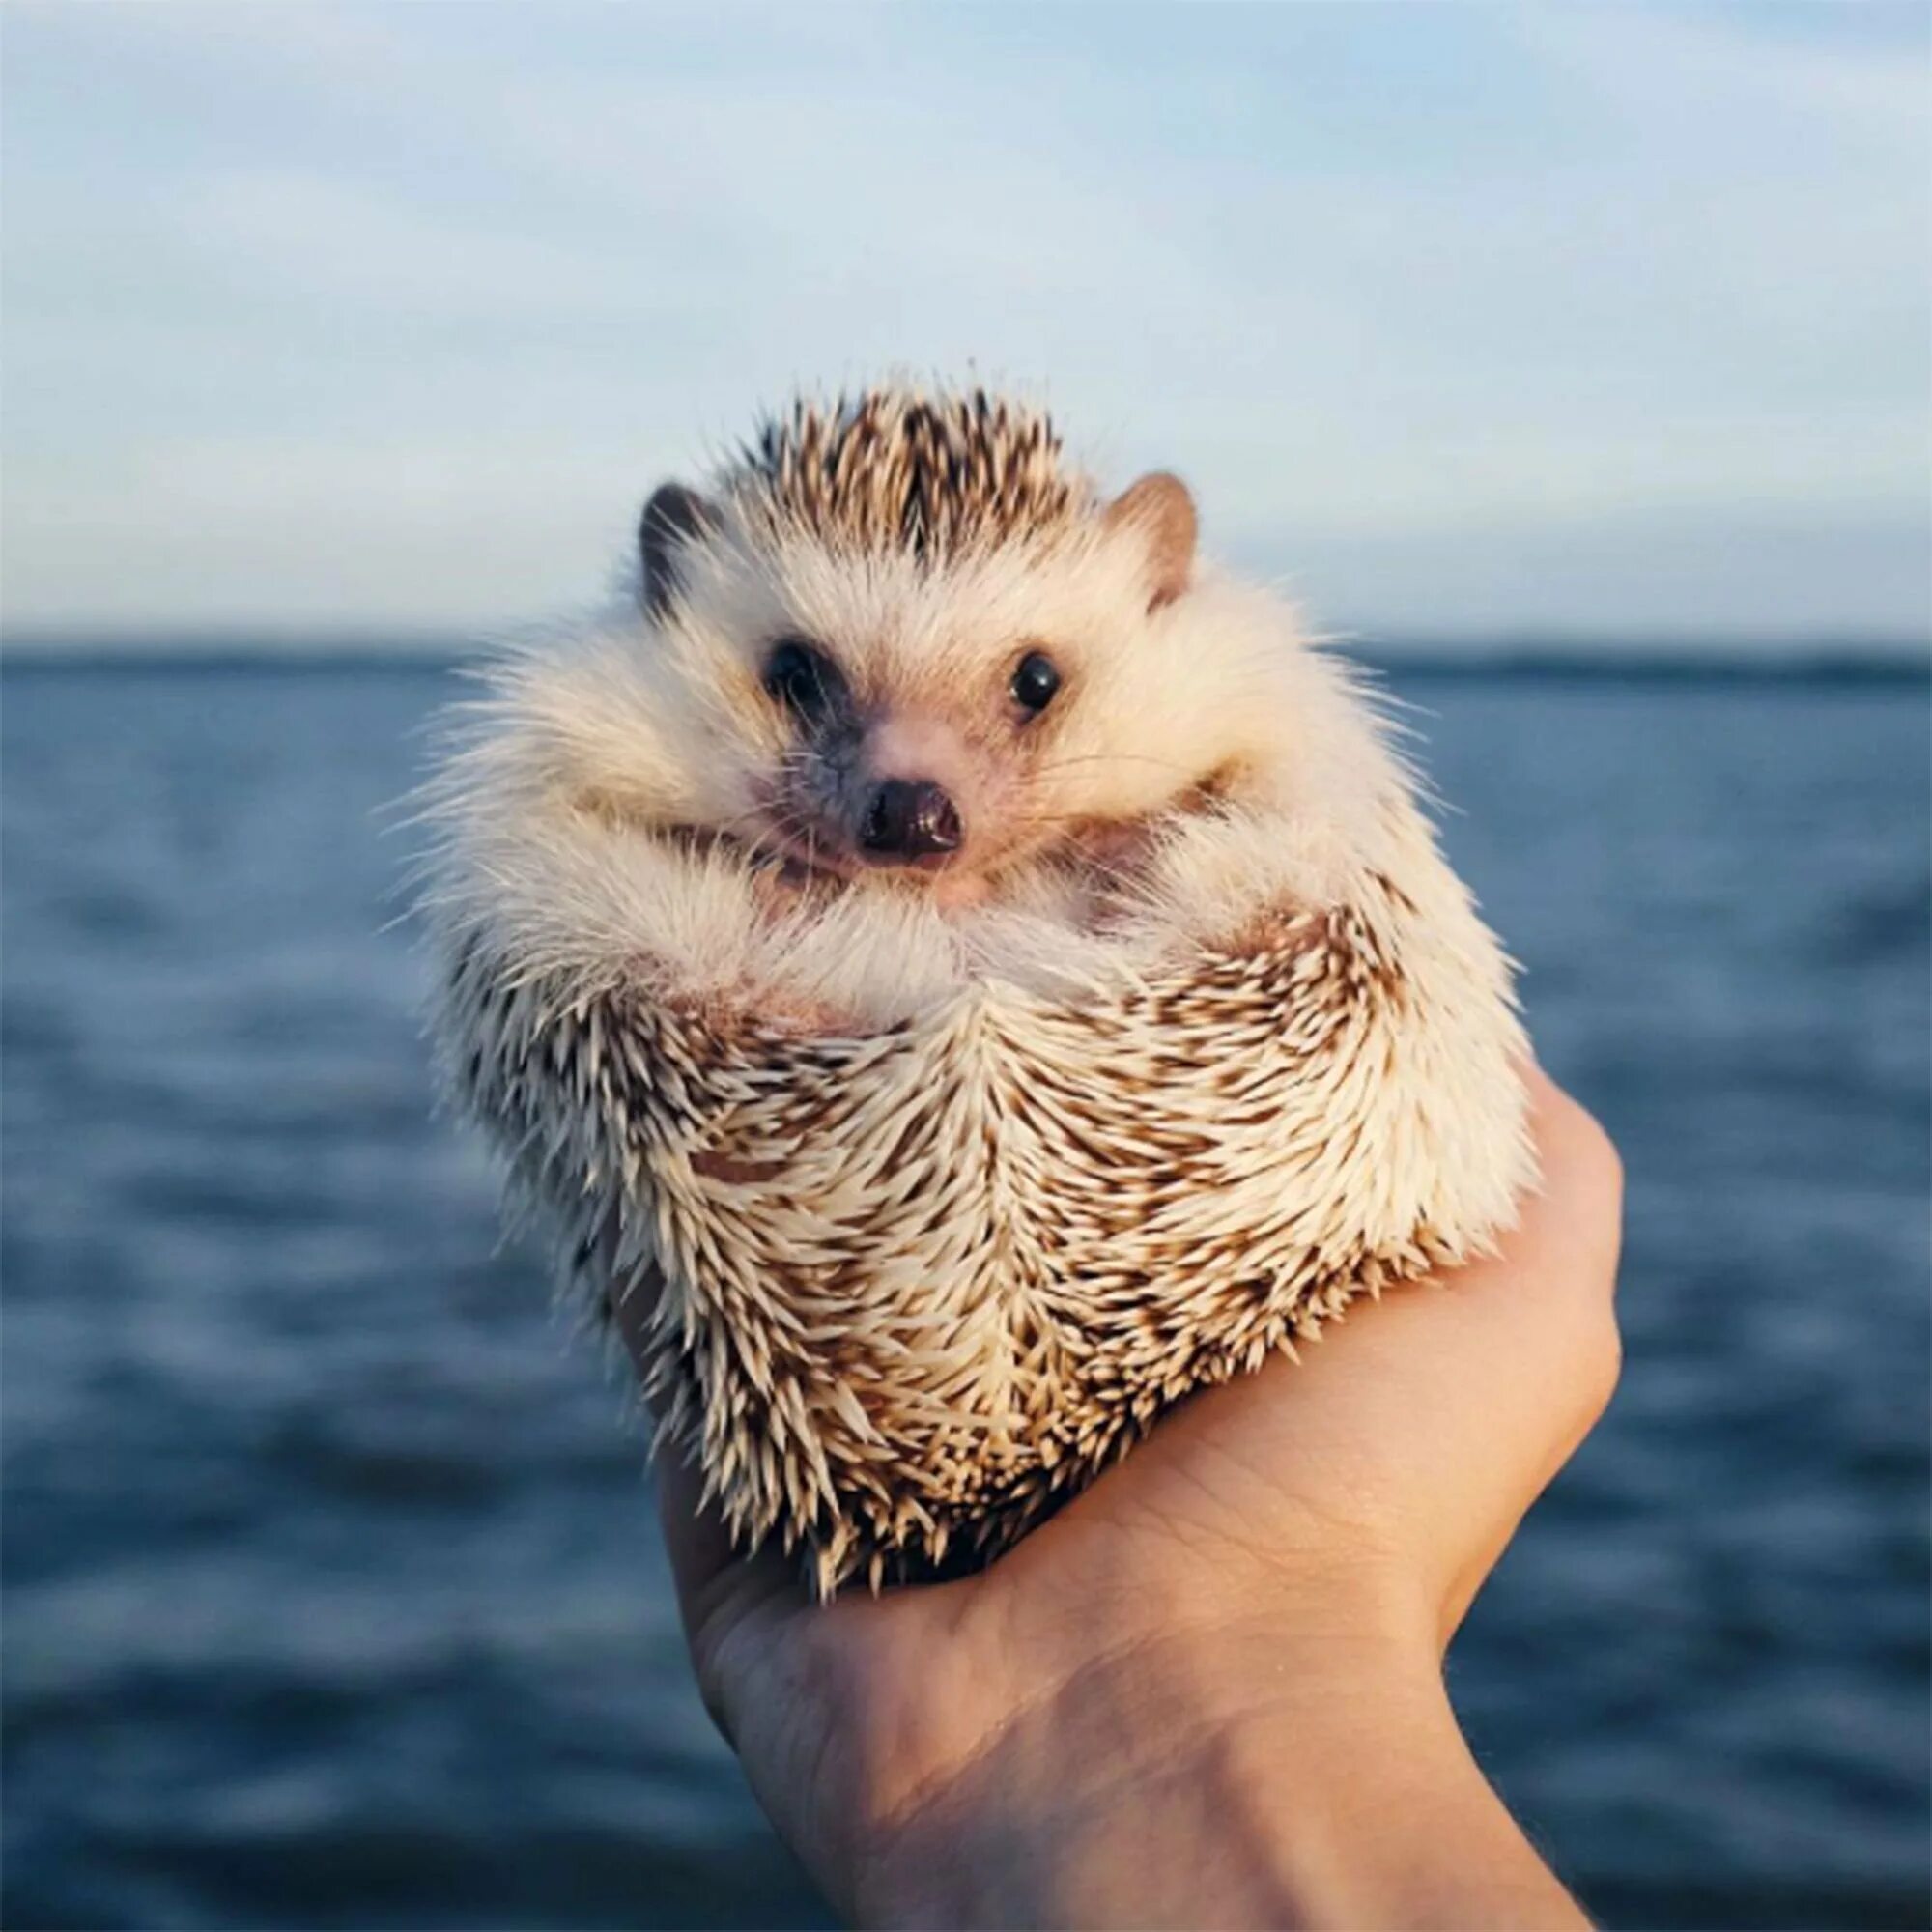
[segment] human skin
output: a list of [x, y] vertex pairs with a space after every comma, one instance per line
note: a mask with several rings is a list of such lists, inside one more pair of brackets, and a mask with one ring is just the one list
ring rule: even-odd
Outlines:
[[698, 1685], [765, 1809], [837, 1910], [861, 1925], [1573, 1927], [1587, 1922], [1481, 1776], [1443, 1690], [1443, 1653], [1527, 1509], [1596, 1422], [1612, 1393], [1620, 1360], [1612, 1299], [1622, 1202], [1619, 1161], [1596, 1122], [1537, 1070], [1528, 1075], [1543, 1183], [1500, 1255], [1353, 1309], [1314, 1346], [1187, 1402], [1124, 1461], [980, 1576], [810, 1606], [792, 1564], [774, 1550], [737, 1558], [681, 1465], [661, 1471], [661, 1511]]

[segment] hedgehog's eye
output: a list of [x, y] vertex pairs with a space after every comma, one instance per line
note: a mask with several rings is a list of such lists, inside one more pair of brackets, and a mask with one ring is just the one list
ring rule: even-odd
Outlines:
[[846, 694], [843, 677], [825, 653], [802, 639], [786, 638], [775, 644], [767, 656], [763, 675], [764, 689], [802, 721], [812, 722], [822, 719], [843, 705]]
[[1061, 687], [1061, 674], [1051, 659], [1042, 652], [1031, 651], [1022, 658], [1013, 671], [1009, 685], [1011, 696], [1029, 715], [1037, 715], [1045, 709]]

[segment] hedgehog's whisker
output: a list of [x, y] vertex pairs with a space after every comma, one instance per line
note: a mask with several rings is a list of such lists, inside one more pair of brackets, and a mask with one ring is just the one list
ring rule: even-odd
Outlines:
[[1118, 752], [1082, 754], [1046, 762], [1034, 768], [1035, 779], [1088, 765], [1134, 762], [1147, 764], [1178, 773], [1190, 774], [1192, 768], [1174, 761], [1147, 754]]

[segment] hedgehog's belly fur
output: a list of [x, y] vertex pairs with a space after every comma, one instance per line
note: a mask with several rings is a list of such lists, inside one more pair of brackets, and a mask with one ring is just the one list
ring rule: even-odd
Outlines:
[[449, 1000], [469, 1045], [456, 1070], [467, 1100], [510, 1149], [524, 1191], [561, 1218], [564, 1254], [595, 1296], [625, 1298], [663, 1431], [696, 1459], [734, 1533], [747, 1544], [773, 1533], [803, 1547], [822, 1594], [853, 1575], [902, 1577], [998, 1550], [1120, 1453], [1166, 1407], [1192, 1389], [1251, 1368], [1363, 1293], [1467, 1255], [1505, 1223], [1525, 1172], [1514, 1024], [1500, 1001], [1481, 1027], [1403, 968], [1400, 894], [1374, 905], [1281, 918], [1256, 950], [1211, 954], [1072, 1003], [977, 986], [924, 1019], [864, 1038], [800, 1037], [746, 1013], [705, 1013], [619, 988], [598, 998], [545, 995], [472, 945], [454, 968]]

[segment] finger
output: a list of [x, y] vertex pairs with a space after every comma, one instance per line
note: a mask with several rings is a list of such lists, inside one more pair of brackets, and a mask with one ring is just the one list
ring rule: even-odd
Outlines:
[[739, 1551], [715, 1509], [701, 1501], [701, 1481], [694, 1465], [669, 1449], [656, 1460], [659, 1514], [688, 1646], [705, 1705], [724, 1735], [735, 1745], [742, 1733], [742, 1715], [757, 1673], [771, 1663], [786, 1625], [805, 1614], [809, 1603], [795, 1564], [771, 1542], [747, 1557]]
[[1530, 1131], [1538, 1151], [1543, 1179], [1527, 1205], [1543, 1208], [1545, 1238], [1562, 1242], [1578, 1264], [1577, 1291], [1610, 1296], [1614, 1291], [1620, 1244], [1623, 1187], [1622, 1164], [1612, 1142], [1593, 1116], [1533, 1063], [1525, 1068]]
[[[705, 1501], [700, 1471], [679, 1445], [667, 1441], [653, 1459], [658, 1510], [685, 1635], [706, 1707], [728, 1741], [736, 1741], [748, 1653], [740, 1637], [753, 1623], [772, 1626], [805, 1608], [806, 1599], [795, 1564], [772, 1544], [748, 1555], [740, 1550], [717, 1509]], [[650, 1317], [662, 1285], [648, 1273], [607, 1301], [612, 1321], [641, 1379], [651, 1362]]]
[[[704, 1506], [700, 1474], [677, 1444], [666, 1442], [653, 1453], [653, 1469], [660, 1520], [688, 1637], [694, 1630], [694, 1610], [701, 1610], [716, 1585], [739, 1558], [727, 1530], [715, 1511]], [[661, 1286], [653, 1271], [647, 1270], [636, 1280], [607, 1293], [606, 1307], [613, 1328], [623, 1345], [642, 1387], [652, 1364], [650, 1338], [651, 1317]]]
[[[1375, 1414], [1407, 1440], [1426, 1440], [1437, 1482], [1463, 1497], [1488, 1494], [1495, 1505], [1491, 1543], [1470, 1574], [1478, 1581], [1529, 1505], [1568, 1461], [1608, 1406], [1620, 1364], [1613, 1300], [1621, 1217], [1621, 1174], [1614, 1151], [1594, 1120], [1537, 1068], [1526, 1074], [1542, 1179], [1498, 1252], [1396, 1296], [1359, 1321], [1345, 1322], [1315, 1394], [1350, 1407], [1357, 1424]], [[1425, 1477], [1407, 1484], [1431, 1507], [1449, 1505]]]
[[748, 1556], [738, 1548], [715, 1508], [701, 1502], [701, 1479], [692, 1463], [668, 1449], [657, 1459], [656, 1471], [659, 1514], [680, 1604], [690, 1624], [692, 1613], [708, 1614], [724, 1587], [742, 1588], [747, 1577], [755, 1577], [762, 1594], [790, 1596], [804, 1602], [803, 1586], [793, 1563], [771, 1542]]
[[1600, 1414], [1614, 1377], [1616, 1354], [1610, 1288], [1616, 1250], [1617, 1194], [1614, 1156], [1591, 1120], [1541, 1074], [1530, 1074], [1530, 1100], [1544, 1178], [1496, 1257], [1386, 1293], [1378, 1306], [1357, 1301], [1293, 1363], [1283, 1359], [1197, 1397], [1161, 1424], [1115, 1491], [1144, 1497], [1163, 1470], [1193, 1477], [1212, 1466], [1225, 1512], [1248, 1534], [1264, 1519], [1287, 1547], [1295, 1544], [1298, 1506], [1318, 1470], [1324, 1510], [1363, 1524], [1469, 1522], [1480, 1500], [1490, 1519], [1481, 1535], [1504, 1537]]
[[1418, 1297], [1460, 1325], [1467, 1347], [1478, 1349], [1488, 1337], [1519, 1385], [1532, 1372], [1560, 1378], [1587, 1427], [1609, 1398], [1620, 1357], [1614, 1312], [1614, 1295], [1621, 1241], [1622, 1172], [1614, 1148], [1594, 1118], [1536, 1066], [1525, 1074], [1541, 1179], [1523, 1201], [1517, 1227], [1501, 1241], [1499, 1250], [1441, 1278], [1446, 1294]]
[[1518, 1220], [1491, 1255], [1481, 1256], [1421, 1287], [1394, 1294], [1377, 1321], [1344, 1324], [1339, 1342], [1352, 1349], [1414, 1351], [1420, 1330], [1438, 1331], [1441, 1344], [1455, 1343], [1455, 1362], [1465, 1375], [1520, 1384], [1536, 1370], [1574, 1372], [1613, 1339], [1613, 1299], [1621, 1223], [1621, 1170], [1611, 1144], [1591, 1116], [1536, 1066], [1524, 1072], [1541, 1179], [1520, 1202]]

